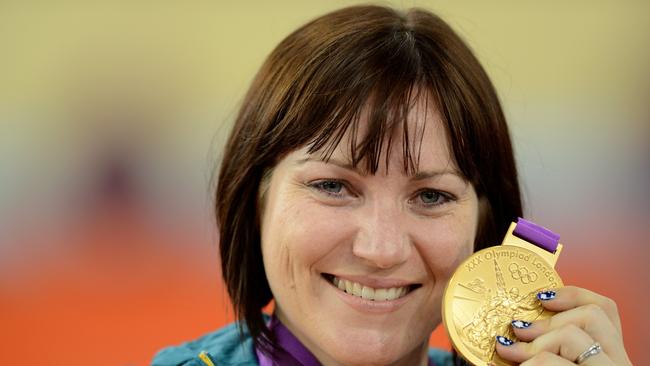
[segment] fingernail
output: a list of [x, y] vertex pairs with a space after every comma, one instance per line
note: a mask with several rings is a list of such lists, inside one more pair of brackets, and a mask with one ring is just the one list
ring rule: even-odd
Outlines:
[[555, 298], [556, 297], [556, 293], [553, 291], [549, 291], [543, 291], [538, 293], [537, 296], [538, 299], [544, 301], [550, 300]]
[[496, 338], [497, 342], [501, 344], [501, 345], [508, 346], [512, 345], [515, 342], [504, 336], [496, 336]]
[[531, 323], [526, 321], [520, 320], [513, 320], [511, 323], [514, 328], [523, 329], [530, 327], [533, 324]]

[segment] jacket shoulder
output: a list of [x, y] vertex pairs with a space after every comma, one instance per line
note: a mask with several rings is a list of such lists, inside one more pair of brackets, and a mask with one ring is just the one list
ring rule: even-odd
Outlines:
[[454, 366], [453, 360], [453, 356], [451, 352], [445, 350], [433, 348], [429, 348], [428, 354], [429, 358], [433, 361], [434, 365], [439, 366]]
[[241, 335], [236, 322], [232, 324], [213, 332], [207, 334], [195, 340], [162, 349], [155, 355], [152, 362], [152, 366], [206, 366], [207, 364], [198, 357], [201, 352], [207, 352], [216, 365], [214, 366], [258, 366], [257, 359], [255, 355], [253, 341], [244, 326]]

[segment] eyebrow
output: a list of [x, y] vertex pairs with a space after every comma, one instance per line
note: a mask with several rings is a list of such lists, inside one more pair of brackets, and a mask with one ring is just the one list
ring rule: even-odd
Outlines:
[[332, 164], [344, 169], [353, 171], [358, 173], [362, 175], [358, 168], [354, 167], [351, 163], [347, 162], [349, 163], [342, 162], [332, 158], [326, 159], [328, 160], [319, 159], [311, 157], [306, 157], [308, 158], [301, 159], [297, 161], [297, 165], [301, 165], [307, 162], [318, 162], [328, 164]]
[[[411, 180], [415, 181], [419, 181], [428, 179], [433, 178], [444, 175], [453, 175], [463, 180], [465, 180], [464, 176], [456, 169], [444, 169], [446, 170], [434, 171], [424, 171], [418, 172], [411, 177]], [[333, 158], [328, 159], [327, 161], [311, 157], [306, 158], [296, 161], [297, 165], [301, 165], [307, 162], [318, 162], [328, 164], [332, 164], [344, 169], [352, 171], [358, 174], [364, 176], [368, 174], [361, 171], [350, 163], [343, 162]]]

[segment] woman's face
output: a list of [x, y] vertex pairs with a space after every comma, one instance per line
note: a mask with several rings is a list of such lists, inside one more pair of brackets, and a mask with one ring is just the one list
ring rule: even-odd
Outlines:
[[324, 365], [421, 364], [425, 358], [430, 333], [440, 323], [442, 291], [452, 272], [472, 251], [478, 220], [478, 201], [474, 188], [461, 176], [452, 160], [442, 124], [436, 110], [423, 111], [425, 103], [418, 103], [409, 116], [409, 130], [413, 131], [425, 124], [417, 171], [413, 174], [405, 174], [403, 166], [403, 156], [400, 136], [394, 136], [387, 169], [382, 155], [379, 171], [374, 176], [351, 167], [345, 138], [326, 163], [318, 153], [309, 154], [303, 148], [285, 156], [274, 169], [264, 196], [264, 208], [262, 216], [262, 247], [265, 270], [275, 299], [277, 316]]

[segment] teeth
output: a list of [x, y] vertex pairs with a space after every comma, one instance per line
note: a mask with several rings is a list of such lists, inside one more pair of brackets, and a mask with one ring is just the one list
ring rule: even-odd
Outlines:
[[344, 280], [339, 280], [338, 283], [338, 288], [344, 291], [346, 291], [346, 285]]
[[385, 301], [388, 297], [388, 293], [387, 289], [376, 289], [374, 293], [374, 300], [377, 301]]
[[375, 296], [375, 290], [372, 288], [365, 286], [363, 286], [361, 295], [363, 299], [374, 300]]
[[399, 287], [375, 289], [375, 288], [364, 286], [358, 283], [333, 277], [332, 283], [341, 290], [349, 294], [369, 300], [378, 301], [389, 301], [397, 299], [406, 295], [408, 291], [408, 287]]
[[361, 295], [362, 286], [359, 283], [353, 282], [353, 295], [358, 296], [360, 297]]

